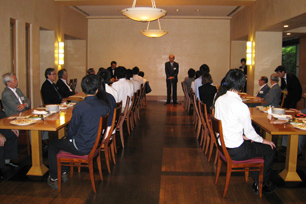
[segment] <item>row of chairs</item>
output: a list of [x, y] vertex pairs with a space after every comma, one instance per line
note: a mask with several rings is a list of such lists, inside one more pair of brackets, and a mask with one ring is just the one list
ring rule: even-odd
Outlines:
[[[119, 132], [122, 146], [124, 149], [124, 134], [123, 125], [125, 121], [126, 123], [129, 136], [131, 132], [140, 119], [140, 108], [145, 106], [145, 93], [144, 86], [141, 86], [141, 89], [134, 93], [133, 97], [130, 99], [129, 95], [125, 103], [130, 105], [130, 100], [132, 100], [130, 107], [127, 105], [122, 114], [122, 101], [117, 103], [114, 111], [114, 115], [111, 127], [107, 128], [108, 115], [100, 118], [99, 127], [96, 140], [94, 145], [91, 151], [88, 155], [80, 156], [69, 153], [64, 151], [60, 151], [57, 156], [58, 175], [61, 175], [61, 166], [69, 166], [71, 169], [71, 178], [73, 175], [73, 168], [78, 166], [78, 171], [80, 174], [80, 167], [88, 167], [93, 190], [96, 194], [96, 189], [94, 179], [93, 162], [96, 157], [99, 173], [101, 181], [103, 181], [101, 162], [101, 152], [104, 152], [107, 168], [109, 173], [111, 173], [110, 164], [111, 159], [115, 165], [116, 164], [115, 153], [117, 153], [116, 138], [116, 132]], [[61, 192], [61, 176], [58, 176], [58, 191]]]
[[[262, 189], [263, 173], [264, 161], [261, 157], [253, 158], [248, 160], [238, 161], [232, 160], [229, 154], [225, 145], [223, 136], [222, 125], [221, 121], [215, 118], [214, 117], [214, 110], [211, 115], [207, 114], [206, 104], [197, 99], [194, 93], [185, 95], [185, 110], [189, 113], [191, 107], [193, 107], [193, 113], [194, 124], [196, 132], [196, 137], [200, 142], [201, 149], [205, 155], [208, 155], [208, 162], [210, 162], [214, 148], [216, 149], [214, 163], [217, 167], [215, 182], [217, 184], [221, 169], [222, 162], [226, 164], [226, 179], [223, 196], [225, 198], [228, 188], [231, 175], [231, 172], [245, 172], [245, 181], [248, 182], [249, 172], [252, 171], [259, 171], [259, 197], [262, 197]], [[184, 95], [186, 91], [186, 85], [182, 84]]]

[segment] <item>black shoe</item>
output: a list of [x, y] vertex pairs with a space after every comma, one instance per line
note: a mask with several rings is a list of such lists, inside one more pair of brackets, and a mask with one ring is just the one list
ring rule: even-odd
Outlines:
[[[273, 185], [265, 185], [264, 187], [263, 185], [262, 192], [264, 194], [270, 194], [274, 192], [275, 188], [275, 186]], [[254, 182], [252, 186], [252, 188], [255, 194], [258, 195], [259, 195], [258, 185]]]
[[163, 105], [167, 105], [171, 103], [170, 102], [167, 102]]
[[179, 104], [180, 103], [174, 102], [172, 103], [175, 105]]
[[11, 161], [8, 163], [6, 163], [6, 165], [11, 167], [18, 168], [19, 166], [19, 165]]

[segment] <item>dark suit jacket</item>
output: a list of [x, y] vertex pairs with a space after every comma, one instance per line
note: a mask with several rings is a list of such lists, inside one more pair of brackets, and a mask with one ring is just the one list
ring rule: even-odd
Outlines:
[[298, 78], [293, 74], [289, 73], [287, 73], [287, 84], [284, 84], [283, 81], [285, 80], [281, 80], [281, 89], [283, 90], [286, 88], [288, 92], [288, 93], [286, 96], [283, 107], [286, 108], [295, 108], [297, 103], [301, 98], [302, 94], [302, 88]]
[[269, 92], [270, 88], [267, 83], [265, 86], [261, 88], [256, 96], [262, 98], [264, 98], [267, 93]]
[[63, 98], [65, 98], [75, 94], [76, 93], [72, 90], [71, 92], [65, 83], [60, 79], [59, 78], [56, 84], [58, 88], [59, 92]]
[[44, 104], [60, 104], [62, 99], [59, 92], [57, 87], [57, 92], [55, 89], [53, 85], [47, 80], [43, 83], [41, 90], [42, 97], [44, 101]]
[[30, 109], [31, 105], [31, 101], [26, 97], [24, 95], [19, 88], [16, 88], [16, 92], [17, 94], [21, 99], [23, 103], [27, 103], [29, 105], [21, 111], [19, 111], [17, 110], [17, 106], [21, 104], [20, 103], [18, 99], [10, 88], [6, 87], [2, 93], [2, 102], [3, 108], [7, 116], [11, 116], [12, 115], [17, 114], [26, 110]]
[[117, 79], [116, 69], [115, 67], [115, 71], [113, 75], [112, 67], [108, 67], [107, 69], [111, 74], [111, 78], [113, 78]]
[[173, 67], [171, 67], [171, 65], [170, 61], [165, 63], [165, 69], [167, 81], [169, 77], [172, 76], [174, 77], [174, 81], [177, 82], [178, 80], [177, 81], [177, 76], [179, 72], [179, 64], [177, 62], [173, 62]]
[[269, 105], [273, 106], [277, 108], [280, 107], [280, 101], [282, 92], [278, 84], [275, 84], [274, 86], [270, 88], [270, 90], [263, 99], [269, 103], [263, 104], [265, 105]]
[[211, 84], [208, 83], [199, 87], [199, 93], [200, 99], [202, 102], [206, 104], [207, 112], [208, 113], [210, 113], [210, 107], [212, 106], [214, 97], [217, 91], [216, 87], [211, 85]]

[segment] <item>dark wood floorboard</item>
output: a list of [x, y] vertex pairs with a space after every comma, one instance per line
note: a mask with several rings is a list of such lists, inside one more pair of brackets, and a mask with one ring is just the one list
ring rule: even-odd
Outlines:
[[[133, 204], [175, 204], [238, 203], [306, 203], [306, 162], [299, 158], [298, 165], [298, 172], [304, 182], [296, 183], [284, 183], [277, 174], [284, 168], [284, 154], [278, 154], [273, 169], [272, 181], [278, 186], [272, 195], [264, 195], [261, 199], [251, 190], [252, 180], [250, 176], [248, 183], [244, 181], [244, 175], [240, 173], [232, 173], [230, 183], [226, 198], [222, 198], [225, 181], [225, 169], [223, 165], [217, 186], [214, 184], [215, 176], [215, 166], [212, 161], [207, 163], [207, 156], [199, 149], [199, 143], [195, 137], [195, 132], [192, 117], [185, 112], [182, 105], [175, 106], [171, 105], [164, 106], [162, 102], [148, 102], [147, 107], [141, 111], [141, 120], [130, 135], [125, 134], [125, 149], [121, 148], [119, 136], [117, 139], [118, 152], [116, 165], [111, 164], [111, 174], [107, 172], [105, 163], [103, 161], [103, 183], [99, 178], [97, 168], [95, 166], [95, 178], [97, 193], [93, 193], [90, 181], [88, 170], [84, 167], [79, 175], [75, 170], [73, 177], [66, 183], [62, 184], [62, 192], [58, 194], [57, 190], [52, 190], [46, 183], [47, 175], [39, 178], [25, 176], [32, 159], [27, 155], [25, 146], [20, 146], [18, 161], [22, 165], [18, 169], [6, 168], [5, 172], [6, 178], [0, 182], [0, 203], [93, 203], [120, 204], [124, 203]], [[44, 157], [44, 163], [48, 165], [47, 157]]]

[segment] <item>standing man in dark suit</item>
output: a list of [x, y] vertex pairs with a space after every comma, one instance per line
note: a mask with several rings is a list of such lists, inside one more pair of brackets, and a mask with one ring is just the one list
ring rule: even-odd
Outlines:
[[169, 62], [166, 62], [165, 65], [166, 78], [167, 90], [167, 102], [164, 104], [170, 104], [171, 98], [171, 87], [172, 85], [173, 93], [173, 104], [178, 104], [177, 101], [177, 83], [178, 81], [177, 76], [179, 72], [179, 64], [176, 62], [174, 62], [175, 57], [174, 55], [170, 55], [169, 58]]
[[67, 81], [68, 77], [68, 74], [66, 69], [62, 69], [58, 71], [58, 76], [59, 78], [56, 85], [57, 85], [59, 93], [60, 93], [63, 98], [64, 98], [68, 97], [77, 93], [77, 92], [72, 90], [72, 88], [68, 85]]
[[275, 70], [275, 71], [281, 79], [281, 89], [283, 90], [287, 90], [288, 93], [287, 94], [284, 101], [283, 107], [286, 108], [296, 108], [297, 102], [301, 99], [302, 93], [302, 88], [298, 78], [293, 74], [289, 73], [286, 73], [286, 70], [284, 66], [278, 66]]
[[2, 93], [2, 100], [3, 108], [7, 116], [10, 116], [24, 111], [30, 109], [31, 105], [31, 101], [25, 96], [24, 95], [18, 87], [18, 81], [15, 74], [11, 73], [7, 73], [3, 75], [3, 82], [6, 86], [3, 92]]
[[267, 83], [268, 83], [268, 77], [264, 76], [261, 76], [259, 80], [260, 89], [258, 91], [255, 96], [257, 97], [264, 98], [267, 93], [269, 92], [270, 88]]
[[45, 70], [45, 74], [46, 80], [43, 84], [41, 90], [41, 92], [44, 104], [60, 104], [62, 101], [62, 97], [59, 92], [58, 87], [55, 85], [56, 73], [54, 68], [48, 68]]
[[106, 69], [111, 73], [111, 77], [110, 81], [113, 82], [115, 82], [117, 78], [116, 70], [117, 66], [117, 65], [116, 61], [112, 61], [111, 64], [111, 66]]

